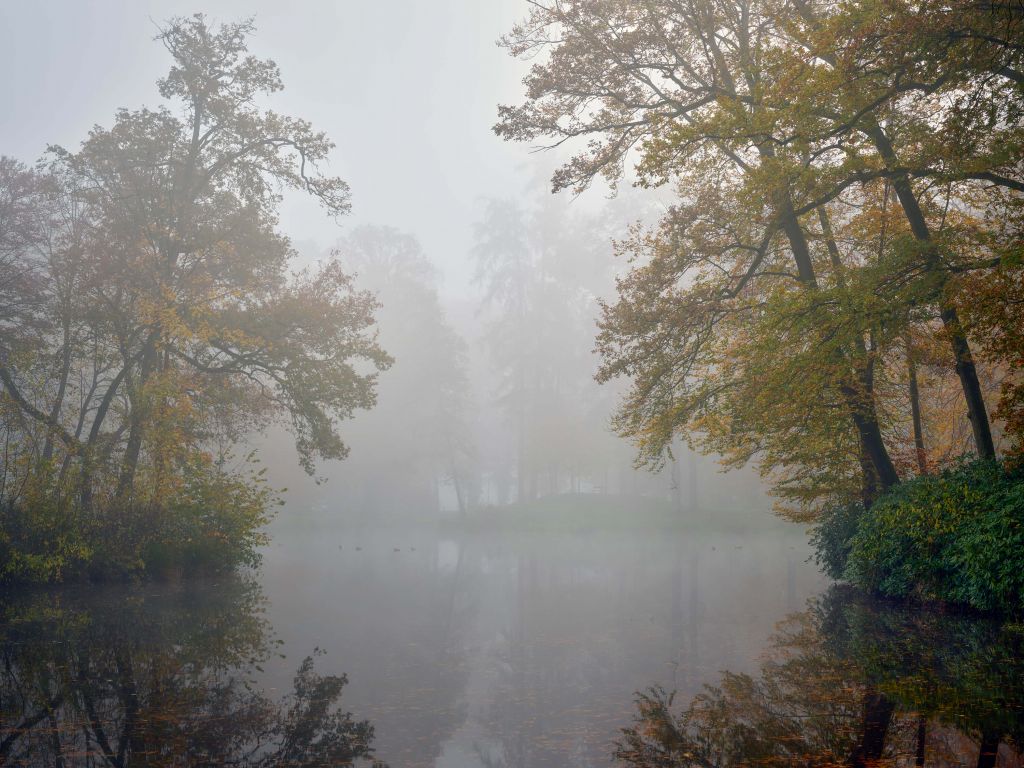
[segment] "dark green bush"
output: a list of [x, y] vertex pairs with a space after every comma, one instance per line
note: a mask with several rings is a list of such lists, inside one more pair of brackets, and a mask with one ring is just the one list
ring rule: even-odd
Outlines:
[[843, 578], [852, 544], [852, 540], [864, 511], [863, 505], [857, 502], [844, 505], [835, 505], [827, 508], [823, 511], [818, 523], [811, 533], [810, 541], [815, 551], [814, 558], [819, 567], [828, 575], [835, 579]]
[[[897, 485], [861, 516], [851, 539], [843, 576], [861, 588], [890, 596], [911, 597], [955, 603], [983, 610], [1018, 612], [1024, 610], [1024, 471], [1010, 470], [996, 462], [977, 461], [963, 464], [937, 475], [916, 478]], [[819, 562], [831, 563], [832, 552], [841, 552], [839, 525], [823, 522], [818, 534]]]

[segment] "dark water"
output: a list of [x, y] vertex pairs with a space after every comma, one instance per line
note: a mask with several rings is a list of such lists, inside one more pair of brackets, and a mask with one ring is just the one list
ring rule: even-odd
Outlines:
[[810, 563], [800, 532], [726, 533], [444, 534], [429, 532], [319, 530], [278, 534], [260, 571], [248, 580], [47, 591], [6, 597], [0, 617], [0, 765], [366, 765], [368, 751], [391, 766], [520, 767], [639, 765], [871, 765], [915, 765], [922, 747], [927, 765], [1019, 765], [1012, 745], [1022, 738], [1022, 628], [990, 621], [881, 605], [829, 586]]

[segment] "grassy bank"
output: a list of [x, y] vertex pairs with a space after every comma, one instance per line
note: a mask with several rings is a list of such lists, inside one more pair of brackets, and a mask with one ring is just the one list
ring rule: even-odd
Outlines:
[[668, 499], [640, 496], [591, 494], [561, 494], [541, 498], [527, 503], [482, 508], [461, 519], [453, 519], [446, 522], [446, 527], [477, 531], [498, 531], [572, 533], [595, 531], [640, 530], [708, 531], [741, 533], [794, 530], [793, 526], [772, 515], [767, 506], [759, 514], [748, 509], [717, 509], [679, 510]]
[[887, 596], [945, 602], [984, 611], [1024, 613], [1024, 470], [995, 462], [975, 461], [957, 466], [938, 474], [919, 477], [899, 484], [867, 510], [858, 505], [828, 510], [812, 536], [819, 564], [833, 577], [846, 580], [860, 588]]

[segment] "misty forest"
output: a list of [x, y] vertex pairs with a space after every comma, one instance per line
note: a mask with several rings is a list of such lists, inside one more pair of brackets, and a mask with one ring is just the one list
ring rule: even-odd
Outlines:
[[469, 768], [828, 766], [1024, 766], [1024, 3], [1020, 0], [308, 0], [208, 0], [205, 9], [170, 0], [3, 3], [0, 110], [0, 766], [345, 766]]

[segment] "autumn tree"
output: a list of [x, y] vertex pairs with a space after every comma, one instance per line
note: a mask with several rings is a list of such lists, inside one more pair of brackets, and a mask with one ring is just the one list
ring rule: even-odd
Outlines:
[[[45, 489], [56, 478], [76, 484], [74, 506], [89, 517], [95, 507], [158, 510], [199, 475], [215, 469], [214, 443], [229, 443], [251, 427], [278, 416], [290, 424], [302, 464], [310, 470], [316, 458], [343, 458], [347, 451], [338, 431], [340, 421], [374, 404], [374, 370], [390, 363], [370, 332], [375, 300], [357, 289], [335, 261], [293, 273], [294, 249], [276, 227], [282, 191], [290, 188], [314, 197], [334, 217], [349, 209], [346, 183], [321, 171], [333, 144], [305, 121], [260, 109], [256, 101], [282, 88], [276, 64], [247, 53], [251, 21], [213, 27], [201, 16], [169, 21], [157, 38], [171, 55], [172, 67], [158, 85], [165, 106], [119, 111], [111, 128], [95, 127], [76, 152], [54, 146], [37, 178], [50, 191], [35, 196], [37, 207], [21, 216], [21, 240], [4, 248], [4, 267], [38, 287], [12, 324], [40, 328], [30, 343], [19, 346], [5, 333], [0, 367], [4, 404], [27, 440], [31, 434], [32, 457], [49, 463], [53, 444], [60, 446], [58, 474], [43, 465], [37, 472]], [[5, 172], [6, 194], [15, 199], [24, 174]], [[67, 508], [69, 490], [61, 485], [54, 503]]]
[[[865, 15], [857, 7], [739, 2], [580, 2], [534, 3], [529, 17], [504, 40], [513, 53], [533, 58], [524, 105], [501, 108], [497, 133], [512, 140], [546, 139], [551, 147], [586, 139], [586, 150], [571, 158], [554, 176], [555, 188], [586, 188], [598, 175], [618, 183], [632, 166], [640, 185], [674, 185], [680, 199], [654, 233], [633, 236], [623, 249], [639, 258], [634, 271], [620, 286], [620, 302], [607, 306], [599, 348], [607, 361], [601, 377], [627, 376], [635, 382], [617, 420], [621, 431], [637, 440], [643, 457], [656, 464], [679, 429], [740, 461], [756, 456], [804, 501], [851, 485], [853, 468], [865, 503], [900, 479], [891, 454], [891, 408], [878, 388], [889, 374], [885, 367], [912, 324], [935, 334], [932, 321], [940, 322], [963, 390], [978, 452], [989, 457], [993, 449], [982, 384], [956, 304], [956, 274], [991, 267], [1016, 236], [987, 223], [970, 184], [985, 180], [1011, 191], [1013, 160], [978, 146], [959, 146], [958, 172], [904, 161], [938, 121], [951, 136], [963, 107], [937, 112], [926, 108], [969, 87], [974, 102], [994, 105], [990, 123], [1013, 132], [1012, 97], [975, 75], [1012, 78], [994, 57], [928, 54], [916, 71], [907, 45], [885, 36], [885, 8]], [[988, 33], [946, 32], [976, 52]], [[898, 224], [887, 209], [890, 196], [905, 216]], [[945, 201], [934, 190], [939, 177], [947, 182]], [[897, 34], [914, 37], [915, 26], [906, 22]], [[1001, 48], [1011, 60], [1015, 50], [1004, 37]], [[965, 169], [963, 150], [976, 159]], [[919, 75], [930, 67], [935, 83]], [[948, 184], [964, 182], [951, 196]], [[945, 231], [939, 221], [957, 221]]]
[[[719, 252], [710, 267], [733, 280], [720, 286], [724, 297], [735, 296], [762, 274], [769, 279], [788, 276], [793, 288], [815, 292], [821, 285], [808, 235], [800, 224], [785, 170], [793, 164], [792, 153], [779, 146], [764, 123], [766, 109], [755, 101], [750, 110], [730, 106], [744, 103], [766, 75], [766, 61], [748, 54], [768, 28], [763, 9], [730, 9], [729, 5], [664, 3], [639, 7], [628, 3], [536, 4], [530, 18], [506, 40], [514, 52], [524, 54], [550, 48], [550, 58], [534, 67], [527, 81], [530, 100], [521, 108], [503, 108], [498, 133], [510, 138], [525, 140], [549, 135], [559, 142], [582, 136], [591, 137], [588, 151], [573, 158], [555, 175], [555, 187], [586, 186], [599, 173], [613, 181], [620, 179], [631, 149], [639, 148], [638, 169], [641, 184], [660, 184], [673, 178], [690, 202], [724, 193], [721, 207], [737, 203], [730, 216], [742, 216], [749, 224], [741, 239], [708, 244]], [[890, 486], [897, 478], [883, 441], [870, 392], [864, 391], [870, 380], [864, 360], [847, 362], [848, 372], [833, 387], [844, 394], [858, 437], [867, 486], [876, 480]], [[644, 411], [673, 412], [678, 426], [693, 415], [678, 407], [677, 389], [694, 379], [680, 356], [673, 377], [651, 378], [644, 392], [651, 397]], [[642, 440], [641, 450], [649, 457], [658, 457], [671, 440], [673, 428], [624, 430]], [[780, 255], [791, 264], [765, 263], [768, 253], [779, 256], [779, 238], [788, 246]], [[659, 348], [657, 354], [675, 355], [679, 345]], [[731, 224], [723, 221], [720, 229], [727, 235]], [[752, 208], [744, 203], [761, 201]]]
[[[998, 212], [1017, 205], [1022, 188], [1019, 153], [1012, 151], [1020, 131], [1020, 48], [1012, 42], [1023, 21], [1018, 9], [963, 3], [943, 8], [930, 4], [869, 4], [855, 10], [798, 2], [789, 30], [799, 53], [789, 59], [790, 74], [802, 84], [793, 95], [804, 119], [792, 122], [792, 139], [818, 143], [821, 149], [812, 168], [822, 197], [831, 198], [852, 183], [871, 177], [884, 177], [906, 219], [919, 264], [932, 283], [933, 296], [963, 391], [977, 451], [984, 458], [996, 457], [984, 394], [968, 335], [956, 307], [954, 277], [960, 272], [994, 266], [1007, 245], [1005, 228], [991, 225]], [[947, 212], [981, 212], [974, 222], [943, 230]], [[973, 262], [963, 251], [972, 248]]]

